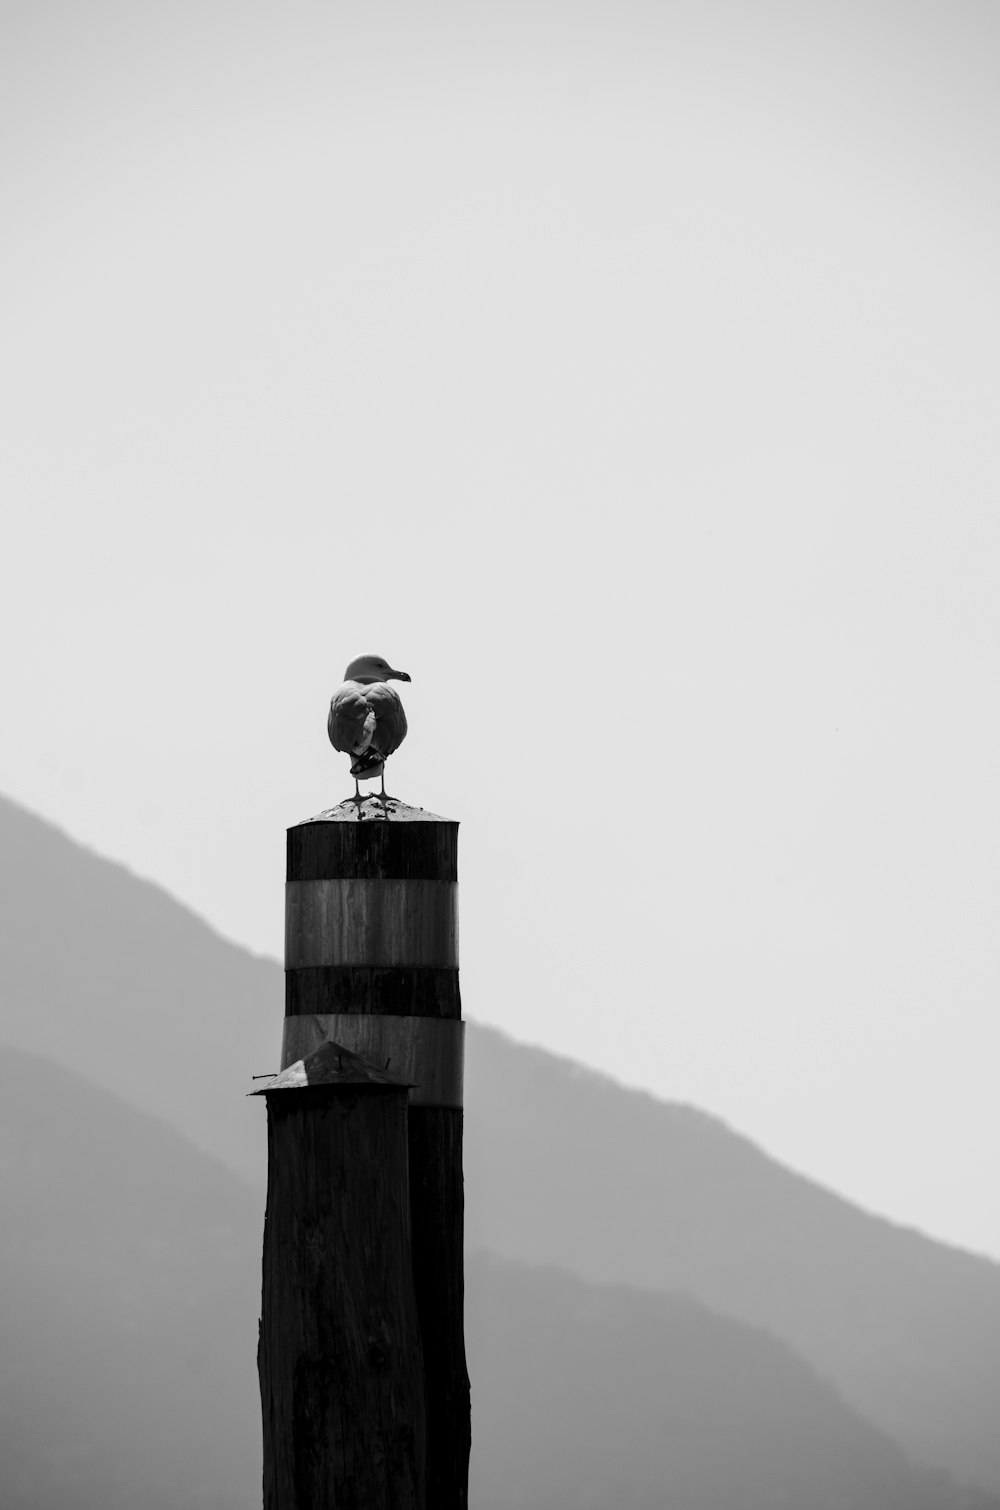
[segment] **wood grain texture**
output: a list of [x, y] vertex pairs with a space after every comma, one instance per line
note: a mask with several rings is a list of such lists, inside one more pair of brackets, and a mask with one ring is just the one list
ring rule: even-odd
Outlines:
[[263, 1260], [263, 1297], [258, 1354], [264, 1438], [264, 1510], [425, 1510], [425, 1399], [419, 1328], [412, 1271], [407, 1163], [407, 1110], [405, 1089], [369, 1087], [266, 1092], [268, 1123], [268, 1188]]
[[353, 822], [328, 816], [291, 827], [287, 832], [287, 879], [291, 881], [341, 878], [457, 881], [458, 823], [423, 814], [418, 822], [394, 815], [387, 821]]
[[[369, 800], [361, 804], [348, 802], [288, 831], [287, 866], [291, 947], [286, 954], [286, 1028], [322, 1016], [424, 1017], [441, 1025], [460, 1023], [457, 915], [457, 824], [393, 802], [386, 810]], [[407, 1112], [412, 1265], [410, 1278], [419, 1322], [423, 1373], [427, 1510], [467, 1510], [470, 1442], [470, 1393], [464, 1343], [462, 1113], [460, 1107], [411, 1105]], [[314, 1275], [317, 1289], [342, 1283], [320, 1265]], [[265, 1510], [299, 1510], [299, 1500], [265, 1502]], [[294, 1431], [295, 1422], [285, 1417], [271, 1428], [275, 1437]], [[314, 1429], [337, 1434], [340, 1420], [327, 1416]], [[319, 1390], [342, 1386], [318, 1373], [314, 1382]], [[365, 1212], [358, 1208], [351, 1219], [364, 1225]], [[272, 1261], [283, 1251], [275, 1237]], [[313, 899], [302, 904], [308, 888], [314, 888]], [[299, 1283], [308, 1283], [303, 1262]]]
[[458, 967], [314, 966], [287, 970], [285, 976], [285, 1016], [339, 1013], [369, 1013], [377, 1015], [412, 1015], [451, 1020], [462, 1017]]
[[464, 1343], [464, 1191], [462, 1167], [463, 1113], [459, 1109], [410, 1107], [408, 1119], [413, 1274], [422, 1340], [427, 1414], [427, 1510], [467, 1510], [471, 1423], [470, 1387]]
[[422, 880], [331, 879], [286, 882], [285, 969], [331, 965], [455, 967], [458, 963], [458, 908], [457, 883]]

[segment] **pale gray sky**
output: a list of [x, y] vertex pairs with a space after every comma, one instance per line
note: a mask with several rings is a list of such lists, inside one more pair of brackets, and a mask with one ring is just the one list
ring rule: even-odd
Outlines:
[[347, 763], [326, 745], [325, 706], [349, 658], [371, 649], [410, 671], [410, 738], [390, 765], [390, 791], [462, 822], [462, 969], [466, 1013], [723, 1117], [783, 1159], [875, 1210], [1000, 1257], [996, 1188], [1000, 863], [997, 682], [1000, 12], [992, 3], [629, 3], [551, 4], [51, 3], [0, 5], [0, 304], [5, 546], [0, 567], [5, 712], [0, 789], [172, 890], [230, 937], [276, 956], [281, 950], [284, 827], [348, 795]]

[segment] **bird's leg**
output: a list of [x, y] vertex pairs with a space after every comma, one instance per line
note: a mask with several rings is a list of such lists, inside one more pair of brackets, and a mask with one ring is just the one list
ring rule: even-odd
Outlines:
[[384, 764], [383, 766], [381, 776], [381, 791], [380, 795], [382, 804], [385, 809], [387, 806], [384, 777]]
[[361, 795], [358, 779], [359, 778], [355, 777], [356, 793], [354, 800], [360, 805], [364, 800]]

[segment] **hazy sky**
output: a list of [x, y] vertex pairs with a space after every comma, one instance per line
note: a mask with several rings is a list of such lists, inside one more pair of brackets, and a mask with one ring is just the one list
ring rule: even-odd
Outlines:
[[1000, 1257], [996, 1188], [1000, 866], [1000, 717], [997, 709], [1000, 282], [1000, 9], [993, 3], [705, 3], [389, 3], [38, 0], [0, 6], [0, 252], [3, 720], [0, 790], [167, 887], [234, 940], [281, 955], [284, 827], [346, 797], [354, 785], [325, 740], [326, 703], [350, 657], [372, 650], [408, 670], [409, 739], [388, 770], [391, 792], [461, 821], [463, 995], [467, 1014], [718, 1114], [783, 1159], [874, 1210]]

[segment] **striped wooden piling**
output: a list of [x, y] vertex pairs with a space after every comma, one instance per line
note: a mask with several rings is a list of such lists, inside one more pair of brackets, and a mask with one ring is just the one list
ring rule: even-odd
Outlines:
[[386, 806], [372, 800], [348, 803], [288, 830], [286, 908], [286, 1003], [281, 1065], [289, 1066], [331, 1039], [409, 1082], [408, 1138], [413, 1274], [423, 1353], [427, 1422], [427, 1505], [435, 1510], [466, 1510], [471, 1427], [464, 1336], [462, 1129], [463, 1035], [458, 967], [457, 823], [392, 801]]

